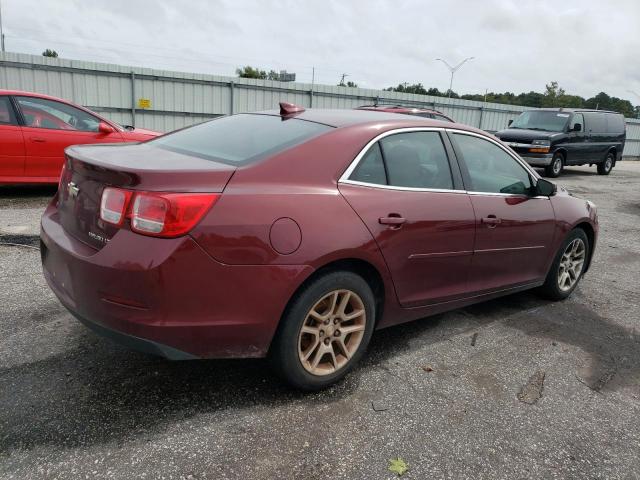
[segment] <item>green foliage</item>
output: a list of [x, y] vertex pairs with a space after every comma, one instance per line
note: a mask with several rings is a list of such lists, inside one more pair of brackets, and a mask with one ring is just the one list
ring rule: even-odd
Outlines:
[[389, 464], [388, 469], [391, 472], [395, 473], [399, 476], [401, 476], [408, 471], [408, 466], [405, 461], [398, 457], [399, 458], [389, 460]]
[[342, 82], [338, 83], [337, 86], [358, 88], [357, 87], [359, 86], [354, 82], [352, 81], [347, 81], [346, 83]]
[[[486, 96], [481, 94], [467, 94], [459, 95], [455, 92], [451, 92], [451, 97], [477, 101], [485, 101], [491, 103], [499, 103], [539, 108], [544, 107], [589, 108], [615, 111], [621, 113], [626, 117], [640, 117], [640, 106], [634, 107], [628, 100], [612, 97], [603, 92], [591, 98], [587, 99], [577, 95], [569, 95], [555, 80], [546, 85], [544, 93], [531, 91], [526, 93], [515, 94], [511, 92], [498, 93], [492, 92], [487, 92]], [[421, 83], [410, 85], [404, 83], [394, 87], [387, 87], [385, 91], [391, 91], [445, 97], [449, 95], [447, 91], [440, 91], [436, 88], [425, 89]]]
[[269, 74], [265, 71], [260, 69], [249, 66], [244, 66], [244, 67], [236, 69], [236, 73], [239, 77], [243, 78], [264, 79], [268, 79], [269, 75], [275, 73], [272, 69]]
[[58, 57], [58, 53], [54, 50], [50, 49], [46, 49], [43, 53], [42, 51], [42, 56], [56, 58]]

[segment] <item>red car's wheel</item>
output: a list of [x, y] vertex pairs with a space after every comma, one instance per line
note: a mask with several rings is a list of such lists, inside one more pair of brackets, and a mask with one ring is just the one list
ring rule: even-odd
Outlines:
[[283, 317], [281, 326], [271, 350], [271, 357], [277, 371], [288, 382], [298, 388], [306, 390], [317, 390], [334, 383], [345, 375], [361, 357], [370, 339], [375, 321], [375, 300], [370, 287], [363, 278], [351, 272], [332, 272], [317, 278], [298, 294]]

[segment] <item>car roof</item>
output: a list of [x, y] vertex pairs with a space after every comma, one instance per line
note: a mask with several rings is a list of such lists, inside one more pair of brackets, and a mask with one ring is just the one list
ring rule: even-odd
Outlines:
[[[442, 127], [445, 123], [450, 128], [454, 125], [458, 128], [472, 131], [476, 130], [465, 125], [455, 124], [448, 122], [411, 115], [381, 111], [377, 111], [360, 109], [307, 109], [302, 112], [285, 116], [287, 117], [319, 123], [338, 128], [363, 124], [385, 122], [383, 123], [412, 124], [408, 126]], [[275, 110], [267, 110], [269, 111], [255, 112], [257, 114], [281, 116], [279, 111]]]
[[72, 103], [61, 98], [39, 93], [25, 91], [15, 90], [6, 90], [0, 89], [0, 95], [26, 96], [32, 97], [36, 97], [53, 100], [71, 104]]
[[394, 105], [388, 104], [386, 105], [380, 104], [376, 105], [365, 105], [355, 108], [358, 110], [385, 111], [398, 113], [407, 112], [418, 112], [438, 114], [444, 116], [444, 114], [436, 110], [418, 107], [414, 107], [401, 105]]
[[542, 108], [535, 110], [530, 111], [548, 111], [555, 112], [582, 113], [586, 112], [614, 114], [621, 114], [618, 112], [606, 110], [587, 109], [583, 108], [567, 108], [561, 107], [563, 108]]

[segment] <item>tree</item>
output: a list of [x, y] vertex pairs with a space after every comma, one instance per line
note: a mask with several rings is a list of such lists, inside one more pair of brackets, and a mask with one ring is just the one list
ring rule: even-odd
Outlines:
[[244, 66], [244, 67], [236, 69], [236, 73], [239, 77], [244, 78], [265, 79], [269, 78], [267, 72], [263, 70], [249, 66]]
[[357, 88], [358, 86], [355, 82], [351, 81], [347, 81], [346, 83], [342, 82], [336, 85], [339, 86], [346, 87], [350, 87]]
[[56, 58], [58, 57], [58, 53], [55, 50], [47, 49], [43, 52], [42, 51], [42, 56]]
[[545, 86], [545, 91], [542, 103], [542, 106], [547, 107], [559, 107], [559, 99], [565, 95], [565, 90], [560, 87], [557, 81], [553, 81]]

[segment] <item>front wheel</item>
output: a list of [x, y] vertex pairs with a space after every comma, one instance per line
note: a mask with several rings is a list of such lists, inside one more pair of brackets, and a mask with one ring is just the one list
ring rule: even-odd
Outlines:
[[559, 176], [563, 169], [564, 163], [564, 159], [562, 153], [555, 153], [550, 164], [545, 167], [545, 176], [555, 178]]
[[598, 174], [603, 175], [608, 175], [611, 171], [613, 167], [615, 159], [614, 154], [610, 152], [605, 159], [605, 161], [597, 165], [597, 170]]
[[570, 296], [577, 286], [584, 273], [590, 250], [589, 242], [584, 230], [577, 228], [570, 232], [557, 253], [544, 284], [539, 291], [546, 297], [553, 300], [561, 300]]
[[270, 351], [270, 358], [277, 372], [290, 384], [298, 389], [310, 391], [322, 389], [340, 380], [361, 358], [371, 337], [375, 321], [375, 300], [372, 290], [363, 278], [353, 272], [341, 271], [328, 273], [317, 278], [304, 288], [295, 298], [282, 319], [282, 323]]

